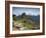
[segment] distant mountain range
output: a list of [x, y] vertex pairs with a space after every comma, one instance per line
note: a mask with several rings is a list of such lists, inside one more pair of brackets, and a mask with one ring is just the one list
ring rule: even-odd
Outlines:
[[[26, 19], [29, 19], [33, 21], [38, 22], [40, 21], [40, 15], [34, 16], [27, 15], [25, 16], [29, 18]], [[21, 19], [21, 15], [17, 16], [16, 17], [18, 20]]]
[[32, 18], [32, 20], [36, 21], [34, 22], [38, 21], [39, 23], [40, 20], [40, 16], [39, 15], [37, 16], [31, 16]]

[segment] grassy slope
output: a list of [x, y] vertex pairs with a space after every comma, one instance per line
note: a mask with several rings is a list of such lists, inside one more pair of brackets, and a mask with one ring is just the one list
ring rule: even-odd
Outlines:
[[16, 21], [19, 25], [20, 22], [23, 26], [24, 27], [28, 27], [26, 28], [31, 29], [33, 27], [32, 24], [26, 21], [27, 22], [23, 22], [26, 20], [25, 19], [21, 19]]

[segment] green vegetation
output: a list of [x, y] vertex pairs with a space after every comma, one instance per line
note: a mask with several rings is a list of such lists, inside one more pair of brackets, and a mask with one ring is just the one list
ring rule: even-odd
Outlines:
[[16, 30], [17, 27], [17, 30], [30, 30], [34, 28], [35, 29], [34, 27], [37, 25], [40, 25], [36, 23], [38, 22], [35, 23], [35, 21], [33, 21], [31, 15], [26, 15], [24, 12], [23, 14], [18, 16], [14, 15], [13, 16], [13, 21], [14, 23], [13, 24]]

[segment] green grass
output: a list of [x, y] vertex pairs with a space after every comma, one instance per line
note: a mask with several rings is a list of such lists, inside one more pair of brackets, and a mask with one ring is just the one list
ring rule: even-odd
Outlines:
[[[16, 21], [15, 22], [19, 24], [20, 23], [22, 23], [23, 27], [27, 27], [27, 29], [31, 29], [33, 27], [32, 24], [24, 20], [27, 20], [25, 19], [21, 19]], [[24, 21], [25, 21], [25, 22], [24, 23]]]

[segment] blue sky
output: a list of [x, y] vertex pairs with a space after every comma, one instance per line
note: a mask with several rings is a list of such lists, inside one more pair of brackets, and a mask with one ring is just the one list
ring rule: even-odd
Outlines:
[[24, 11], [26, 14], [27, 15], [35, 15], [36, 16], [40, 14], [40, 8], [30, 8], [18, 7], [13, 7], [12, 10], [13, 14], [17, 15], [15, 16], [21, 15]]

